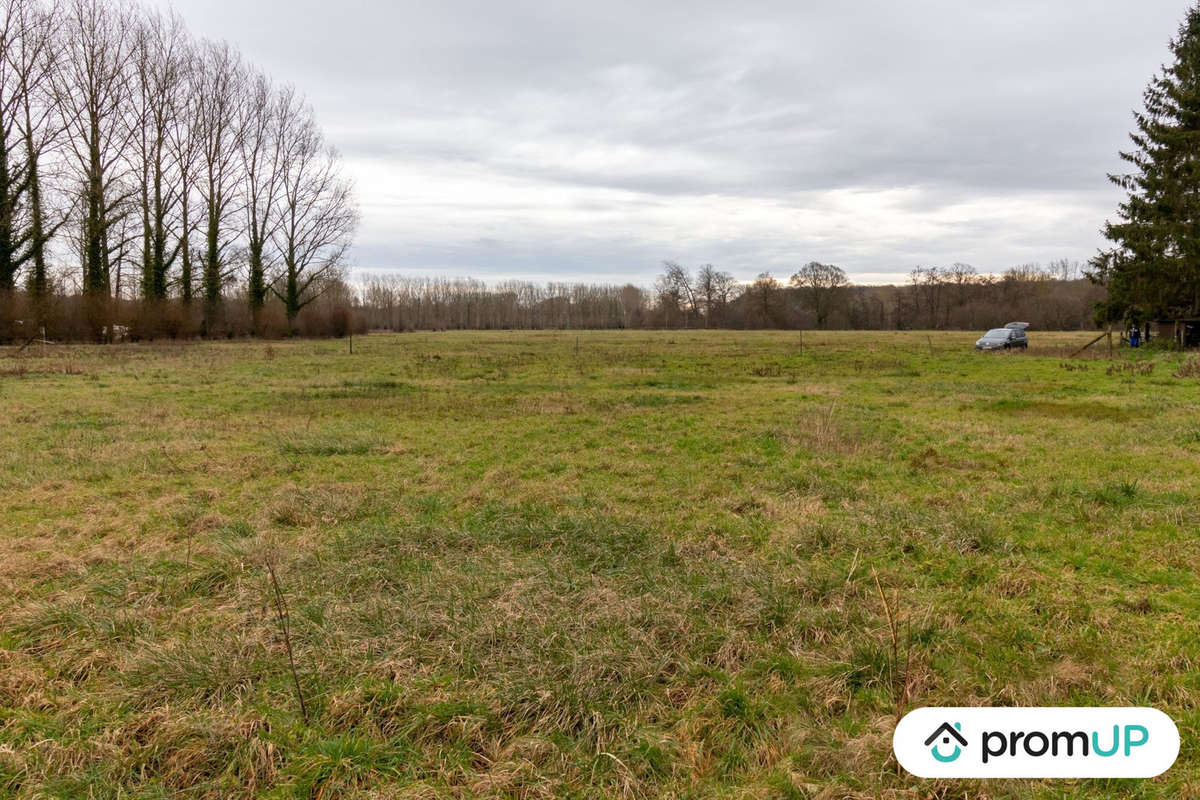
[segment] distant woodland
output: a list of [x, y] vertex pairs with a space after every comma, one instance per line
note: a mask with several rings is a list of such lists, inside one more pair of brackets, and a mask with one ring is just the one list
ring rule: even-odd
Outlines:
[[1021, 320], [1040, 330], [1093, 329], [1097, 306], [1106, 297], [1104, 288], [1085, 278], [1076, 262], [1060, 261], [1046, 266], [1022, 265], [997, 276], [981, 274], [967, 265], [915, 268], [905, 285], [854, 286], [839, 267], [812, 262], [783, 279], [764, 273], [752, 282], [738, 282], [732, 275], [707, 264], [694, 271], [668, 261], [653, 288], [599, 284], [504, 282], [491, 285], [471, 279], [415, 278], [384, 274], [364, 277], [353, 294], [354, 315], [359, 328], [398, 330], [621, 328], [846, 329], [983, 329]]

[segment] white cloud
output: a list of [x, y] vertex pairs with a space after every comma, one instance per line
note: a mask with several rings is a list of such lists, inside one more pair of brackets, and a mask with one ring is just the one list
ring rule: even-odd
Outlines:
[[783, 276], [809, 259], [840, 263], [860, 282], [903, 280], [914, 265], [966, 261], [982, 271], [1063, 257], [1086, 259], [1101, 242], [1097, 231], [1119, 197], [1103, 176], [1116, 168], [1141, 88], [1166, 55], [1165, 45], [1184, 9], [1175, 0], [972, 3], [934, 1], [901, 5], [881, 0], [846, 5], [785, 2], [519, 1], [370, 2], [182, 0], [175, 5], [199, 33], [232, 40], [276, 77], [306, 90], [356, 180], [365, 215], [355, 256], [362, 268], [502, 277], [651, 281], [662, 258], [719, 264], [745, 279], [767, 269]]

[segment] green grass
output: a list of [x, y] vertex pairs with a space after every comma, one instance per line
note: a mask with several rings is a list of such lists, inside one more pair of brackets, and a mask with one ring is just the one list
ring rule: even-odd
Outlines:
[[[1087, 334], [1038, 334], [1029, 354], [975, 354], [969, 334], [700, 332], [383, 334], [347, 342], [215, 343], [0, 351], [0, 545], [0, 798], [755, 797], [1180, 797], [1200, 795], [1200, 476], [1200, 384], [1172, 353], [1140, 353], [1158, 368], [1110, 369], [1109, 362], [1064, 359]], [[897, 770], [889, 748], [899, 705], [1156, 705], [1176, 719], [1184, 740], [1179, 762], [1167, 775], [1147, 782], [925, 782]], [[295, 662], [312, 720], [303, 724], [264, 563], [275, 564], [288, 603]], [[901, 663], [896, 663], [880, 589], [899, 620]]]

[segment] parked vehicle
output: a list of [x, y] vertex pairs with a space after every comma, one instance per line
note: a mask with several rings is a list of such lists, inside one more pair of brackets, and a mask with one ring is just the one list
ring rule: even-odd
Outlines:
[[1028, 346], [1026, 330], [1029, 326], [1028, 323], [1010, 323], [1004, 327], [990, 330], [975, 343], [975, 348], [982, 351], [1020, 348], [1025, 350]]

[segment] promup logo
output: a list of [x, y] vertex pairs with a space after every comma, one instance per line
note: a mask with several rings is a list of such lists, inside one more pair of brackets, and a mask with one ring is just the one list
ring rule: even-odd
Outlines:
[[[925, 740], [924, 745], [928, 746], [932, 745], [931, 754], [936, 760], [942, 763], [950, 763], [956, 761], [962, 753], [962, 748], [967, 746], [968, 742], [961, 733], [962, 727], [961, 722], [955, 722], [953, 726], [948, 723], [944, 723]], [[957, 742], [952, 753], [946, 756], [939, 752], [939, 745], [933, 743], [940, 737], [942, 745], [949, 745], [951, 738]]]
[[1097, 777], [1143, 778], [1159, 775], [1174, 763], [1181, 743], [1176, 725], [1163, 712], [1146, 708], [923, 708], [910, 713], [899, 722], [893, 737], [894, 750], [900, 765], [916, 776], [932, 778], [1056, 778]]

